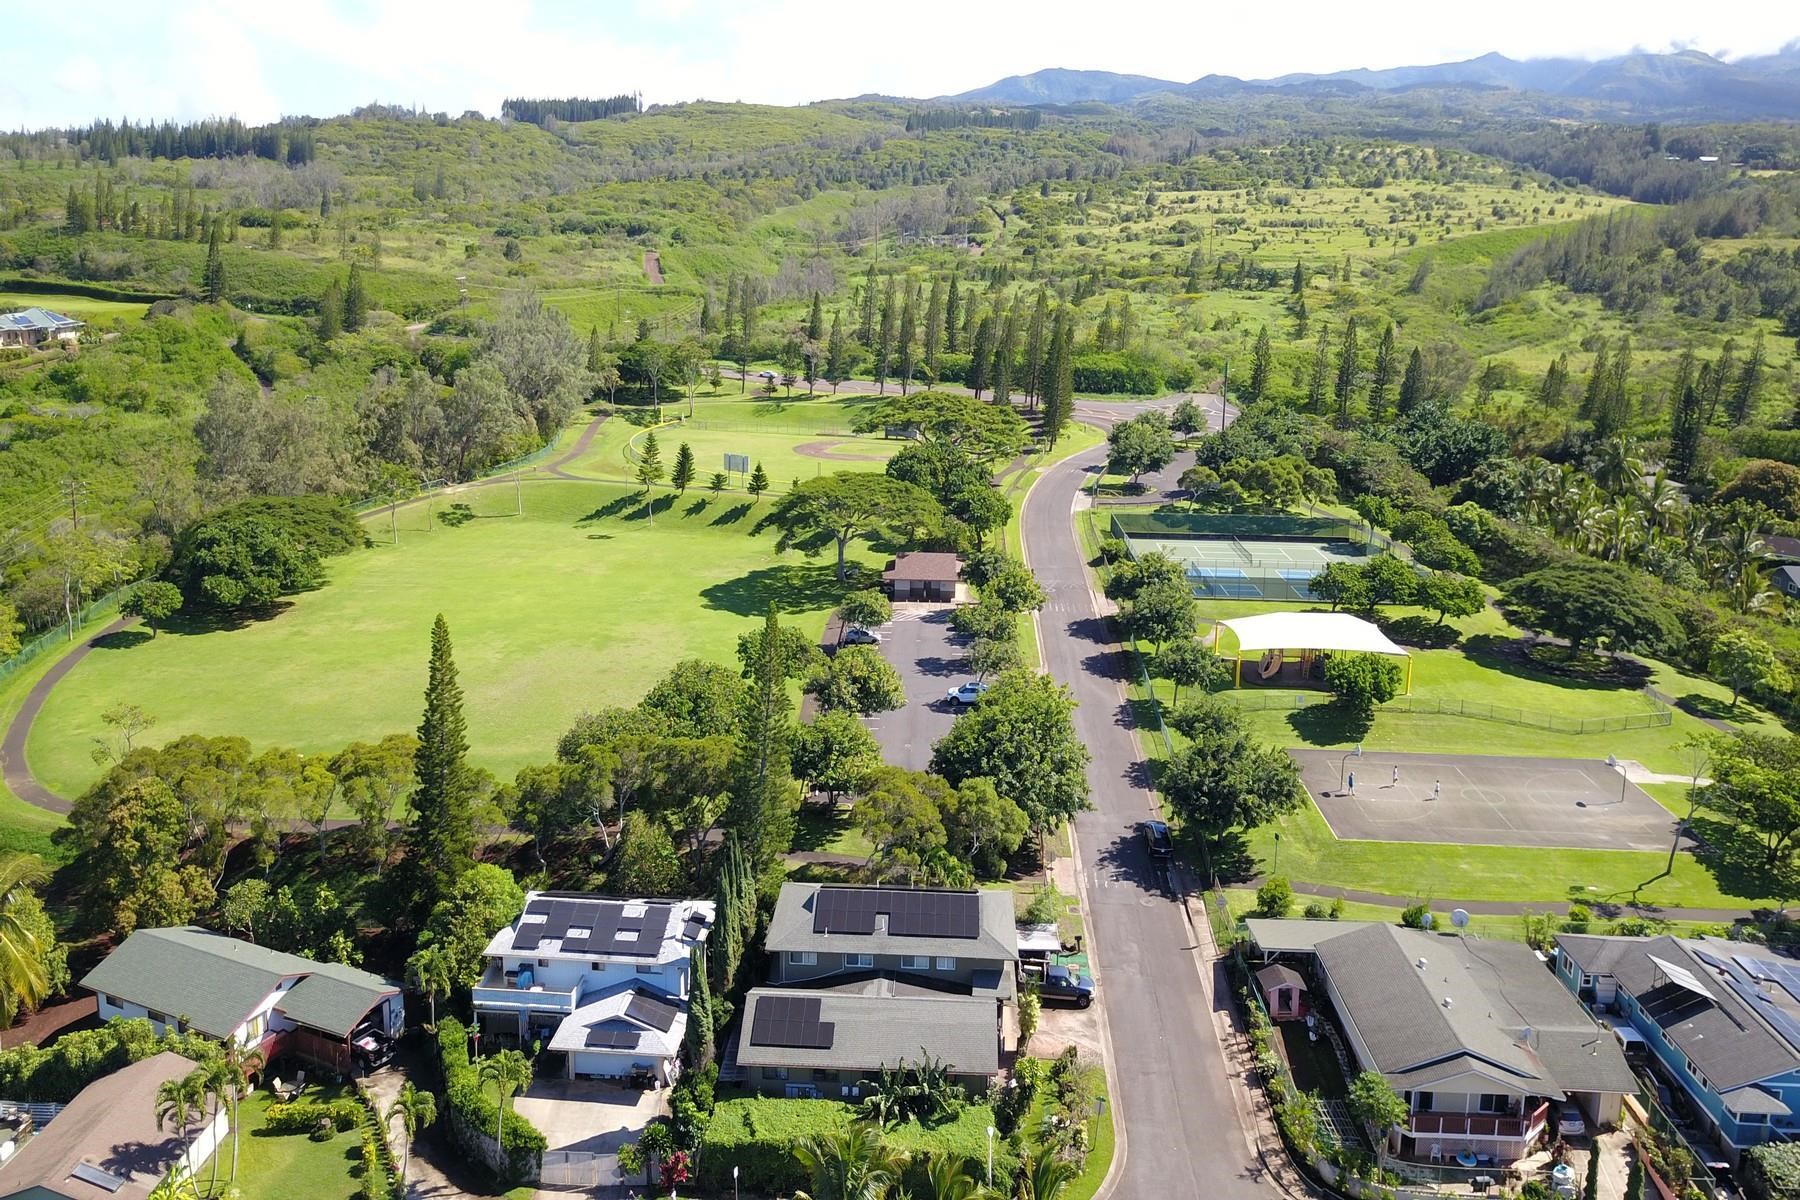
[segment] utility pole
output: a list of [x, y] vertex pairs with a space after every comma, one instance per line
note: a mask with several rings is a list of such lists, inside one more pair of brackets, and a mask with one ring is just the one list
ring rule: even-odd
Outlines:
[[71, 476], [64, 480], [63, 487], [68, 500], [72, 528], [79, 529], [79, 515], [78, 508], [79, 500], [85, 495], [87, 488], [85, 482], [76, 476]]

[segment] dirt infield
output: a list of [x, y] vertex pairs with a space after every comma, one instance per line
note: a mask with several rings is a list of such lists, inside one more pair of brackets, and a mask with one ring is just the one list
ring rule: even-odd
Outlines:
[[1605, 761], [1468, 755], [1452, 756], [1367, 752], [1359, 758], [1336, 751], [1288, 751], [1301, 767], [1302, 779], [1333, 832], [1340, 839], [1627, 850], [1667, 850], [1675, 824], [1674, 816]]
[[838, 452], [833, 447], [852, 443], [841, 440], [829, 440], [806, 443], [794, 447], [794, 453], [806, 457], [831, 461], [860, 462], [875, 462], [886, 461], [887, 456]]

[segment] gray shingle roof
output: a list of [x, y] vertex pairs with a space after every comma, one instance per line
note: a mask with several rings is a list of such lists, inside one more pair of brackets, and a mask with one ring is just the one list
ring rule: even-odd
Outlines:
[[960, 577], [962, 562], [957, 555], [945, 552], [908, 552], [897, 556], [894, 566], [885, 572], [883, 578], [889, 581], [905, 580], [910, 581], [955, 583]]
[[1359, 921], [1327, 921], [1321, 920], [1249, 918], [1244, 922], [1250, 937], [1257, 947], [1269, 954], [1312, 953], [1320, 941], [1332, 938], [1374, 923]]
[[263, 999], [285, 979], [300, 978], [275, 1007], [295, 1022], [340, 1036], [346, 1035], [365, 1012], [398, 988], [376, 975], [338, 964], [318, 963], [193, 926], [138, 930], [81, 980], [81, 986], [173, 1017], [185, 1017], [194, 1029], [217, 1038], [229, 1037]]
[[[872, 992], [861, 986], [845, 989], [756, 988], [746, 996], [738, 1054], [739, 1065], [832, 1069], [873, 1073], [878, 1067], [917, 1061], [923, 1052], [943, 1061], [956, 1074], [992, 1075], [999, 1070], [999, 1034], [997, 1005], [992, 998]], [[824, 1048], [755, 1045], [750, 1040], [758, 1006], [766, 997], [818, 997], [821, 1001], [820, 1020], [834, 1025], [831, 1047]]]
[[80, 329], [84, 322], [38, 307], [31, 307], [20, 311], [0, 314], [0, 329], [61, 331]]
[[[1012, 893], [1005, 889], [982, 889], [975, 892], [979, 921], [976, 937], [968, 938], [893, 935], [880, 927], [872, 934], [818, 933], [814, 930], [814, 904], [822, 885], [790, 882], [783, 885], [765, 939], [765, 947], [771, 954], [795, 951], [897, 955], [939, 955], [974, 961], [1010, 962], [1019, 959]], [[879, 889], [889, 893], [906, 889]]]
[[[1481, 1070], [1534, 1093], [1553, 1096], [1566, 1092], [1623, 1092], [1635, 1090], [1635, 1081], [1614, 1039], [1605, 1033], [1528, 947], [1518, 943], [1470, 939], [1372, 923], [1331, 936], [1315, 935], [1318, 959], [1339, 1001], [1340, 1017], [1355, 1027], [1372, 1061], [1365, 1065], [1420, 1087], [1427, 1077], [1444, 1078], [1446, 1066]], [[1270, 940], [1280, 940], [1284, 932], [1271, 929]]]
[[[1562, 934], [1557, 937], [1558, 947], [1585, 973], [1612, 976], [1660, 1026], [1666, 1039], [1690, 1058], [1713, 1087], [1723, 1092], [1800, 1068], [1800, 1050], [1775, 1030], [1725, 983], [1718, 970], [1697, 956], [1704, 952], [1721, 961], [1735, 957], [1768, 958], [1791, 967], [1800, 965], [1745, 943], [1682, 939], [1665, 935], [1649, 938]], [[1707, 988], [1709, 1000], [1687, 993], [1669, 983], [1652, 957], [1685, 968]]]

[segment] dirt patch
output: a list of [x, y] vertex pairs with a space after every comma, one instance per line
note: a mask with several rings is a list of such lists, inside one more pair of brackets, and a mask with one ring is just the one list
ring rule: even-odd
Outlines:
[[1069, 1046], [1075, 1046], [1084, 1059], [1099, 1061], [1103, 1058], [1103, 1045], [1100, 1029], [1100, 1012], [1097, 1004], [1086, 1009], [1044, 1002], [1041, 1009], [1039, 1025], [1025, 1051], [1036, 1057], [1054, 1058]]
[[660, 265], [660, 257], [657, 251], [646, 251], [643, 256], [643, 269], [650, 284], [657, 286], [663, 285], [665, 281]]
[[833, 461], [873, 462], [886, 460], [886, 456], [840, 452], [832, 448], [850, 443], [839, 441], [819, 441], [802, 444], [794, 447], [794, 452], [801, 456]]

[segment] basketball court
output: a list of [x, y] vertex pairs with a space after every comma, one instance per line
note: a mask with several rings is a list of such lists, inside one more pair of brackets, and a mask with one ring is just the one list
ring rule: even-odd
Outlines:
[[1650, 851], [1667, 851], [1674, 833], [1675, 817], [1605, 761], [1487, 756], [1452, 756], [1366, 752], [1359, 757], [1342, 751], [1288, 751], [1300, 766], [1302, 781], [1333, 832], [1339, 839]]

